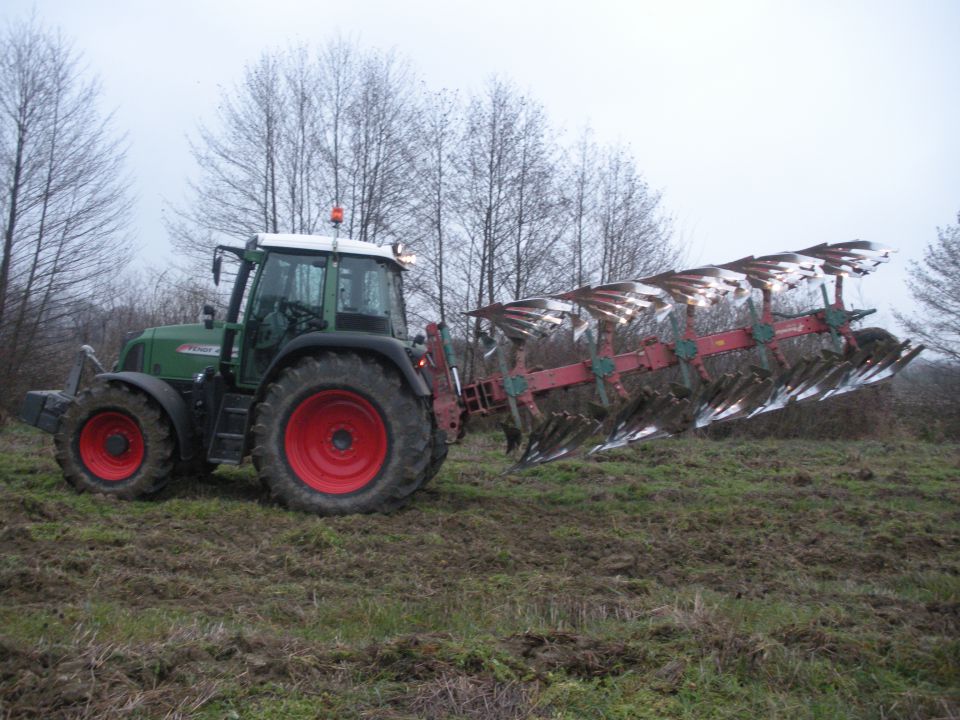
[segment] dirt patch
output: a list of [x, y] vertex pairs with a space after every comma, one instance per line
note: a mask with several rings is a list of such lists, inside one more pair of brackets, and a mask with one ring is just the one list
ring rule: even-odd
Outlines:
[[616, 675], [645, 666], [649, 663], [649, 655], [643, 648], [620, 642], [602, 641], [581, 635], [561, 632], [543, 633], [528, 632], [510, 638], [503, 645], [511, 652], [529, 662], [533, 667], [542, 672], [564, 671], [568, 674], [583, 677], [602, 677]]
[[370, 645], [366, 650], [369, 668], [376, 673], [387, 673], [394, 679], [402, 681], [433, 679], [442, 676], [449, 678], [455, 671], [454, 666], [445, 656], [446, 643], [452, 638], [448, 635], [434, 634], [401, 637], [387, 643]]
[[449, 718], [476, 718], [480, 720], [519, 720], [530, 718], [551, 717], [547, 708], [538, 709], [532, 706], [540, 688], [535, 683], [509, 682], [499, 682], [490, 678], [459, 675], [442, 675], [418, 687], [416, 692], [408, 698], [410, 708], [417, 717], [426, 720], [445, 720]]

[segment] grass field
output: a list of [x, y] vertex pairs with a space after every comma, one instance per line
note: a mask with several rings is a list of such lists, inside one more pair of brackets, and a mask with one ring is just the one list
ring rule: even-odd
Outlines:
[[127, 503], [72, 492], [61, 481], [45, 435], [12, 427], [0, 435], [0, 718], [734, 718], [960, 718], [960, 446], [949, 444], [675, 440], [608, 454], [606, 462], [576, 460], [505, 478], [498, 439], [481, 435], [454, 449], [440, 476], [404, 511], [391, 515], [320, 519], [266, 505], [251, 469], [222, 469], [210, 479], [182, 479], [154, 501]]

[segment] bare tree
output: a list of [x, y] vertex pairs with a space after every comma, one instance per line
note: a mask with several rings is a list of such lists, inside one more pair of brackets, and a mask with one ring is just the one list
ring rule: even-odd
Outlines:
[[8, 26], [0, 42], [0, 163], [3, 174], [2, 198], [3, 238], [0, 259], [0, 386], [14, 387], [33, 358], [39, 357], [70, 335], [74, 316], [85, 302], [95, 301], [103, 289], [102, 280], [117, 273], [132, 257], [126, 230], [130, 206], [123, 169], [124, 155], [122, 144], [112, 131], [111, 118], [100, 114], [98, 83], [82, 78], [79, 56], [59, 35], [32, 21]]
[[909, 315], [897, 313], [897, 318], [917, 340], [934, 350], [954, 360], [960, 360], [960, 287], [956, 279], [960, 269], [960, 213], [957, 214], [957, 225], [938, 228], [936, 241], [926, 245], [922, 261], [910, 263], [908, 286], [922, 313]]
[[321, 131], [319, 140], [332, 191], [333, 205], [341, 206], [344, 201], [344, 178], [346, 170], [348, 114], [357, 81], [359, 52], [355, 46], [340, 37], [325, 45], [319, 52], [316, 64], [318, 74], [321, 121]]
[[659, 212], [660, 194], [651, 191], [637, 170], [635, 160], [625, 148], [614, 147], [607, 150], [598, 173], [598, 196], [597, 219], [599, 234], [599, 282], [606, 282], [638, 278], [665, 270], [676, 259], [676, 251], [669, 242], [669, 225]]
[[449, 262], [456, 253], [457, 232], [453, 226], [451, 218], [455, 204], [455, 158], [457, 142], [461, 133], [459, 109], [455, 93], [441, 91], [434, 93], [426, 93], [421, 108], [421, 127], [412, 193], [414, 200], [411, 216], [416, 220], [407, 234], [414, 240], [418, 255], [418, 265], [414, 274], [416, 292], [428, 306], [426, 312], [445, 321], [448, 313]]
[[592, 132], [587, 128], [583, 132], [569, 156], [564, 185], [565, 203], [569, 220], [567, 241], [571, 287], [580, 287], [588, 282], [593, 262], [591, 251], [594, 246], [590, 220], [596, 192], [597, 149], [592, 139]]
[[348, 235], [359, 240], [377, 243], [394, 236], [409, 209], [408, 190], [413, 172], [416, 139], [419, 131], [418, 114], [415, 109], [413, 76], [407, 63], [392, 53], [372, 53], [364, 59], [356, 87], [357, 91], [348, 115], [350, 163], [348, 204], [350, 211], [346, 221]]
[[[273, 232], [291, 228], [288, 223], [302, 217], [306, 210], [295, 207], [301, 195], [299, 181], [305, 171], [303, 167], [284, 168], [282, 162], [282, 146], [291, 160], [298, 157], [295, 138], [293, 149], [284, 146], [286, 138], [286, 97], [281, 59], [277, 56], [265, 52], [256, 64], [246, 68], [243, 80], [231, 93], [224, 93], [216, 127], [201, 126], [198, 140], [191, 143], [191, 150], [201, 174], [200, 180], [189, 185], [193, 198], [187, 209], [178, 211], [170, 230], [179, 253], [206, 263], [209, 257], [209, 246], [226, 237], [245, 237], [255, 232]], [[206, 242], [198, 242], [197, 230], [202, 232]]]
[[290, 232], [308, 234], [315, 232], [325, 217], [315, 195], [324, 193], [322, 153], [315, 134], [323, 127], [318, 98], [319, 83], [316, 70], [310, 61], [307, 50], [301, 46], [290, 53], [290, 60], [281, 69], [286, 97], [281, 109], [286, 109], [280, 119], [283, 142], [280, 147], [279, 160], [280, 174], [286, 199], [286, 218], [284, 223]]
[[558, 174], [557, 165], [559, 150], [551, 135], [542, 106], [528, 98], [521, 98], [516, 141], [517, 148], [515, 186], [510, 198], [512, 230], [511, 263], [505, 268], [513, 298], [563, 289], [567, 279], [556, 272], [559, 242], [563, 233], [565, 217], [562, 211], [563, 204], [558, 190]]
[[346, 205], [344, 231], [347, 236], [372, 242], [392, 241], [408, 208], [407, 188], [413, 173], [415, 139], [418, 128], [413, 75], [406, 62], [391, 53], [361, 53], [351, 44], [338, 39], [314, 52], [306, 48], [264, 52], [255, 64], [247, 67], [241, 82], [223, 94], [217, 120], [201, 126], [191, 148], [201, 176], [191, 187], [187, 205], [175, 209], [168, 229], [180, 254], [207, 262], [211, 245], [232, 238], [243, 239], [256, 232], [317, 233], [334, 205]]
[[[494, 302], [504, 280], [501, 269], [505, 264], [504, 251], [510, 239], [512, 223], [509, 205], [511, 193], [515, 190], [517, 135], [521, 109], [519, 95], [508, 83], [492, 77], [483, 95], [473, 98], [467, 107], [460, 165], [460, 219], [470, 245], [461, 265], [461, 280], [468, 294], [474, 294], [475, 307]], [[472, 344], [475, 348], [479, 342], [481, 327], [479, 321], [474, 323]]]
[[215, 122], [201, 125], [190, 147], [200, 176], [188, 185], [189, 199], [182, 205], [173, 207], [167, 227], [177, 253], [189, 261], [188, 270], [197, 275], [207, 266], [214, 244], [244, 239], [257, 232], [316, 233], [328, 215], [332, 197], [330, 163], [325, 144], [327, 123], [322, 69], [304, 46], [285, 51], [265, 51], [255, 63], [246, 67], [241, 82], [223, 93]]

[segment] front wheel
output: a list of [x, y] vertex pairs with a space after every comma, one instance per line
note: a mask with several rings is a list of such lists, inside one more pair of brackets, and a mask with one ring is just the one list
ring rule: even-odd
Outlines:
[[349, 352], [305, 358], [283, 371], [269, 387], [257, 410], [252, 456], [261, 478], [274, 496], [290, 508], [327, 515], [390, 511], [402, 506], [425, 481], [431, 458], [432, 429], [427, 407], [409, 388], [397, 371], [371, 358]]
[[166, 417], [142, 394], [122, 385], [101, 383], [80, 394], [68, 409], [55, 436], [56, 458], [68, 483], [78, 490], [113, 495], [123, 499], [132, 499], [156, 493], [166, 485], [172, 468], [174, 445]]

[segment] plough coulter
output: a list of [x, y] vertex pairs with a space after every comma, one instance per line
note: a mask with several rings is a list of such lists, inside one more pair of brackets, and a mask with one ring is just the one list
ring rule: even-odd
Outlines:
[[[912, 361], [923, 349], [877, 328], [854, 331], [850, 326], [874, 311], [844, 308], [843, 287], [845, 277], [862, 277], [889, 260], [892, 250], [863, 240], [814, 247], [624, 281], [584, 286], [564, 293], [489, 305], [466, 313], [487, 325], [480, 336], [487, 356], [497, 356], [498, 372], [462, 386], [452, 343], [442, 323], [427, 326], [434, 389], [433, 402], [438, 424], [449, 436], [461, 436], [468, 417], [510, 411], [513, 425], [506, 425], [509, 447], [518, 444], [524, 427], [532, 428], [522, 454], [509, 471], [518, 471], [575, 454], [603, 430], [603, 440], [585, 447], [592, 454], [647, 440], [662, 438], [714, 423], [757, 416], [792, 404], [825, 400], [888, 379]], [[575, 341], [583, 339], [587, 356], [579, 362], [546, 370], [527, 367], [527, 344], [549, 337], [569, 323]], [[593, 384], [601, 413], [541, 412], [536, 399], [553, 390]], [[695, 327], [698, 312], [728, 301], [749, 308], [749, 325], [700, 336]], [[614, 333], [645, 315], [669, 323], [669, 338], [643, 337], [630, 352], [614, 353]], [[773, 299], [778, 293], [802, 286], [819, 286], [823, 305], [807, 312], [786, 315], [775, 312]], [[747, 371], [712, 374], [705, 363], [707, 358], [747, 350], [755, 350], [757, 363]], [[623, 383], [628, 375], [647, 375], [679, 367], [679, 380], [663, 390], [645, 386], [631, 398]], [[784, 344], [812, 334], [830, 339], [818, 355], [789, 362], [783, 351]], [[493, 339], [494, 331], [506, 339], [506, 345]], [[605, 422], [593, 415], [607, 415]]]

